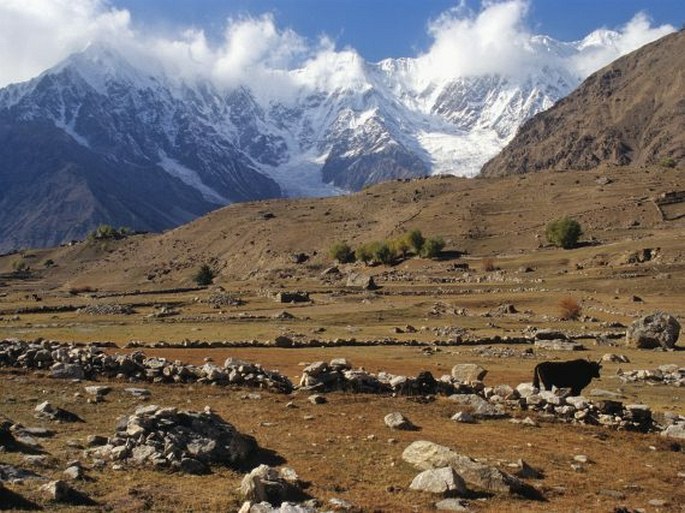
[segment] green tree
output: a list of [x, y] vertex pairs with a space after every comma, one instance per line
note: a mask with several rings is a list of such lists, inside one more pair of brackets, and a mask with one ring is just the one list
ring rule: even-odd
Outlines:
[[441, 237], [432, 237], [424, 242], [421, 251], [420, 255], [425, 258], [434, 258], [439, 256], [445, 246], [445, 240]]
[[553, 245], [567, 249], [574, 248], [582, 232], [581, 225], [575, 220], [569, 217], [565, 217], [552, 221], [547, 225], [545, 233], [547, 240]]
[[355, 261], [355, 253], [349, 245], [345, 242], [335, 242], [329, 251], [331, 257], [341, 263], [350, 263]]
[[194, 276], [194, 280], [198, 286], [205, 286], [210, 285], [213, 281], [216, 275], [215, 271], [207, 264], [203, 264], [199, 269]]
[[414, 250], [415, 254], [419, 255], [425, 243], [425, 239], [420, 230], [414, 229], [409, 232], [405, 235], [408, 245]]
[[389, 243], [390, 249], [399, 257], [403, 259], [406, 258], [408, 254], [412, 247], [406, 235], [390, 240]]
[[360, 261], [367, 265], [372, 262], [374, 258], [373, 243], [366, 243], [368, 244], [363, 244], [358, 247], [355, 251], [355, 257], [357, 261]]
[[396, 260], [396, 254], [392, 250], [387, 242], [383, 241], [375, 243], [374, 247], [373, 254], [374, 261], [380, 264], [388, 265], [393, 264]]

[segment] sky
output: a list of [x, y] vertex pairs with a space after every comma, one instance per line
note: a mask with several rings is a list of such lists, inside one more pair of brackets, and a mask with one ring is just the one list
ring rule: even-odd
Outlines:
[[419, 74], [428, 79], [444, 73], [453, 76], [489, 73], [509, 74], [531, 66], [538, 67], [547, 57], [531, 50], [531, 36], [542, 33], [561, 41], [578, 41], [597, 28], [615, 29], [618, 35], [605, 46], [590, 48], [559, 63], [581, 78], [619, 56], [681, 27], [685, 21], [685, 0], [0, 0], [0, 86], [30, 79], [93, 42], [103, 42], [116, 47], [123, 53], [161, 63], [167, 71], [182, 77], [204, 77], [226, 87], [244, 83], [290, 85], [295, 80], [313, 88], [334, 86], [336, 80], [348, 79], [360, 73], [360, 60], [376, 62], [389, 57], [415, 57]]
[[[278, 26], [291, 29], [299, 34], [314, 40], [323, 33], [333, 40], [339, 48], [352, 47], [368, 61], [376, 62], [389, 57], [412, 57], [428, 49], [432, 41], [427, 29], [430, 22], [461, 3], [453, 0], [111, 0], [111, 5], [130, 10], [137, 25], [155, 30], [171, 30], [175, 27], [191, 25], [203, 28], [210, 38], [217, 39], [221, 37], [227, 19], [272, 13]], [[616, 29], [626, 24], [639, 12], [645, 12], [655, 25], [670, 24], [679, 29], [685, 23], [685, 0], [534, 0], [528, 3], [527, 24], [534, 33], [547, 35], [562, 41], [576, 41], [598, 28]], [[468, 0], [463, 2], [468, 9], [478, 11], [484, 3], [479, 0]]]

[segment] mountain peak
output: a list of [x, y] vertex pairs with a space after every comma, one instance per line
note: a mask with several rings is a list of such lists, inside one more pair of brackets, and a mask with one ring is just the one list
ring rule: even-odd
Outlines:
[[562, 170], [583, 170], [592, 169], [602, 164], [644, 166], [667, 162], [671, 165], [682, 165], [685, 160], [685, 112], [683, 108], [683, 84], [685, 80], [685, 32], [680, 31], [649, 44], [613, 62], [590, 76], [570, 95], [547, 111], [539, 113], [524, 124], [516, 136], [499, 154], [482, 168], [483, 176], [497, 176], [549, 169]]

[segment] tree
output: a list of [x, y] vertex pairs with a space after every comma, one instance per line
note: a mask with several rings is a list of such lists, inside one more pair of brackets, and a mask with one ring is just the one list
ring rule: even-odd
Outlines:
[[574, 248], [582, 232], [581, 226], [576, 220], [567, 217], [552, 221], [547, 225], [545, 233], [547, 240], [553, 245], [567, 249]]
[[211, 284], [216, 275], [215, 271], [207, 264], [203, 264], [194, 276], [194, 280], [198, 286], [206, 286]]
[[408, 254], [412, 247], [406, 235], [390, 240], [389, 242], [390, 249], [399, 257], [403, 259], [406, 258]]
[[425, 240], [420, 230], [414, 229], [406, 234], [406, 239], [409, 246], [414, 250], [415, 254], [419, 255], [423, 247]]
[[374, 247], [373, 256], [375, 261], [380, 264], [389, 265], [394, 263], [396, 259], [396, 254], [392, 250], [387, 242], [384, 241], [375, 243]]
[[360, 246], [355, 250], [355, 257], [357, 261], [360, 261], [367, 265], [373, 261], [374, 255], [373, 248], [373, 244], [364, 244]]
[[432, 237], [424, 242], [420, 253], [422, 257], [427, 258], [434, 258], [440, 255], [445, 246], [445, 240], [441, 237]]
[[336, 260], [340, 263], [350, 263], [355, 261], [355, 253], [349, 245], [345, 242], [337, 242], [330, 248], [329, 252], [332, 258]]

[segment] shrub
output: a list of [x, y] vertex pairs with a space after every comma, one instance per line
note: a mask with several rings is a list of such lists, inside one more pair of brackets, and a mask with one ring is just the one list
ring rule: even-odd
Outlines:
[[373, 245], [373, 257], [375, 262], [386, 265], [389, 265], [395, 262], [396, 258], [396, 254], [392, 250], [387, 242], [378, 242]]
[[677, 163], [675, 159], [671, 157], [664, 157], [659, 163], [660, 167], [671, 168], [675, 168]]
[[374, 257], [373, 248], [373, 243], [369, 244], [364, 244], [358, 247], [355, 251], [355, 257], [357, 261], [360, 261], [367, 265], [372, 262]]
[[341, 263], [349, 263], [355, 261], [355, 254], [351, 247], [345, 242], [336, 242], [329, 250], [331, 257]]
[[492, 272], [496, 270], [497, 268], [493, 259], [491, 258], [484, 258], [482, 262], [483, 271], [486, 272]]
[[216, 275], [215, 271], [207, 264], [203, 264], [199, 269], [194, 276], [194, 280], [198, 286], [205, 286], [210, 285], [213, 281]]
[[559, 302], [560, 316], [562, 320], [576, 320], [580, 317], [582, 310], [580, 303], [575, 299], [571, 297], [566, 297]]
[[397, 257], [406, 258], [409, 252], [412, 248], [411, 244], [406, 235], [404, 235], [389, 241], [389, 246], [392, 251]]
[[12, 267], [13, 271], [17, 274], [22, 274], [27, 273], [31, 270], [29, 266], [23, 258], [19, 258], [19, 259], [13, 261], [12, 263]]
[[45, 268], [50, 268], [54, 266], [55, 266], [55, 264], [54, 260], [50, 259], [48, 259], [44, 261], [43, 264]]
[[405, 235], [407, 243], [414, 251], [418, 255], [421, 251], [425, 242], [425, 239], [422, 234], [419, 230], [416, 229], [409, 232]]
[[576, 244], [582, 232], [580, 224], [576, 220], [566, 217], [551, 222], [547, 225], [545, 233], [547, 240], [553, 245], [567, 249], [573, 248]]
[[427, 240], [426, 240], [422, 247], [420, 255], [425, 258], [434, 258], [440, 255], [445, 246], [445, 240], [441, 237], [433, 237]]
[[101, 224], [94, 230], [88, 234], [87, 239], [90, 242], [112, 240], [118, 240], [124, 238], [132, 233], [131, 229], [127, 227], [122, 227], [118, 229], [113, 228], [111, 225], [105, 224]]

